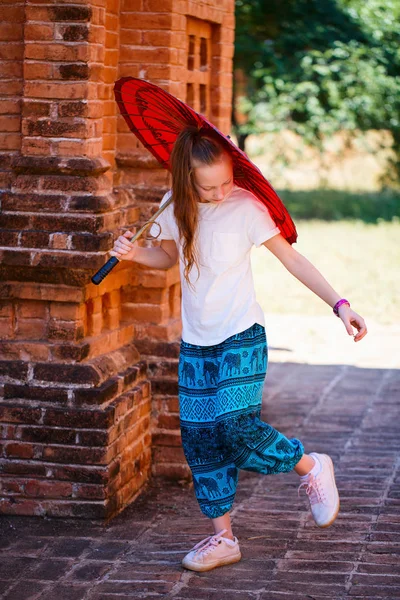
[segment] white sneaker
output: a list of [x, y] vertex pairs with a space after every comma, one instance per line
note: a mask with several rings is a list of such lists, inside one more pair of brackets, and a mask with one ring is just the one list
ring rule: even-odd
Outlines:
[[310, 456], [321, 463], [321, 468], [318, 474], [314, 476], [310, 474], [305, 477], [298, 489], [298, 495], [300, 495], [300, 491], [303, 486], [306, 486], [306, 492], [308, 496], [311, 512], [315, 522], [319, 527], [324, 528], [329, 527], [335, 520], [338, 514], [340, 503], [339, 496], [335, 481], [333, 463], [330, 457], [326, 454], [310, 453]]
[[241, 555], [238, 540], [236, 537], [232, 540], [223, 537], [223, 534], [228, 531], [224, 529], [217, 534], [206, 538], [194, 546], [190, 552], [186, 555], [182, 561], [182, 565], [186, 568], [195, 571], [207, 571], [217, 567], [237, 562], [241, 559]]

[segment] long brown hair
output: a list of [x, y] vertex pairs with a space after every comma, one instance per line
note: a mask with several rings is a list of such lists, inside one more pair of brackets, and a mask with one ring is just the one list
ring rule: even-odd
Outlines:
[[171, 155], [172, 191], [174, 211], [174, 215], [177, 223], [182, 244], [185, 267], [184, 272], [185, 279], [189, 282], [189, 274], [194, 264], [199, 271], [195, 234], [198, 223], [199, 210], [198, 205], [200, 198], [194, 185], [193, 160], [207, 165], [213, 165], [224, 153], [223, 147], [206, 132], [194, 126], [190, 126], [181, 131], [176, 140]]

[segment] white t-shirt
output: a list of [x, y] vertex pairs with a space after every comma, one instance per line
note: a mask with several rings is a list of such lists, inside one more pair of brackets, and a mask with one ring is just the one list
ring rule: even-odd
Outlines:
[[[182, 339], [188, 343], [203, 346], [215, 345], [235, 334], [245, 330], [255, 323], [265, 324], [263, 311], [256, 300], [250, 260], [250, 252], [253, 245], [257, 247], [280, 232], [265, 206], [250, 192], [234, 185], [232, 192], [220, 203], [199, 203], [199, 219], [197, 237], [199, 271], [194, 264], [189, 276], [193, 287], [189, 286], [184, 276], [184, 266], [182, 249], [179, 239], [178, 227], [173, 212], [173, 203], [167, 207], [157, 220], [162, 229], [158, 240], [174, 240], [178, 248], [182, 290]], [[152, 235], [157, 235], [159, 228], [154, 224], [150, 230]], [[170, 191], [162, 198], [161, 205], [169, 198], [172, 192]]]

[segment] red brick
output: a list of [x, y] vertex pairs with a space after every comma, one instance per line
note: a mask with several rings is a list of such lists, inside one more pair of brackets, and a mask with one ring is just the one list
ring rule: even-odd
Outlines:
[[0, 79], [22, 78], [23, 75], [22, 70], [22, 65], [11, 61], [5, 62], [0, 62]]
[[45, 232], [31, 231], [27, 231], [25, 232], [21, 232], [19, 239], [19, 245], [24, 247], [31, 248], [47, 248], [49, 244], [49, 234]]
[[74, 482], [79, 482], [95, 484], [104, 484], [109, 476], [109, 470], [107, 466], [92, 467], [94, 466], [87, 467], [80, 465], [69, 466], [65, 465], [52, 464], [52, 472], [55, 479], [62, 480], [66, 480]]
[[5, 445], [4, 450], [7, 457], [21, 458], [28, 459], [32, 459], [34, 455], [34, 446], [31, 444], [27, 444], [15, 442], [16, 443], [9, 443]]
[[5, 300], [6, 301], [0, 301], [0, 317], [3, 318], [3, 317], [12, 318], [13, 312], [13, 307], [11, 303], [9, 301]]
[[39, 319], [18, 319], [16, 324], [15, 331], [16, 338], [31, 340], [43, 340], [46, 338], [47, 330], [47, 323]]
[[123, 21], [124, 28], [130, 28], [134, 30], [167, 30], [171, 29], [172, 21], [172, 15], [160, 13], [159, 14], [142, 12], [128, 12], [124, 14]]
[[1, 484], [1, 491], [2, 495], [18, 496], [23, 495], [24, 490], [22, 482], [15, 481], [6, 479], [3, 476]]
[[75, 362], [81, 362], [88, 357], [92, 346], [88, 343], [78, 343], [75, 341], [69, 342], [64, 342], [52, 345], [51, 350], [51, 354], [54, 361], [63, 361], [67, 360]]
[[14, 379], [19, 380], [17, 379], [25, 380], [28, 374], [28, 366], [26, 362], [15, 360], [5, 360], [0, 362], [0, 375], [4, 378]]
[[[68, 391], [64, 389], [29, 385], [8, 384], [6, 383], [4, 387], [4, 395], [5, 399], [16, 398], [26, 398], [32, 400], [41, 400], [45, 402], [49, 401], [65, 403], [68, 401]], [[26, 440], [30, 442], [34, 440]]]
[[10, 249], [1, 251], [2, 259], [2, 263], [5, 265], [31, 265], [31, 256], [30, 252], [24, 250], [18, 249]]
[[25, 156], [40, 156], [47, 155], [51, 153], [52, 145], [51, 140], [47, 139], [34, 138], [30, 138], [25, 136], [22, 141], [21, 151], [23, 152]]
[[55, 498], [72, 497], [72, 484], [63, 482], [51, 481], [52, 482], [32, 479], [25, 484], [25, 492], [28, 497], [31, 496], [39, 498]]
[[18, 301], [16, 305], [16, 313], [18, 318], [29, 318], [46, 319], [48, 312], [48, 308], [47, 303], [33, 300], [31, 301], [26, 300], [24, 301]]
[[89, 67], [87, 63], [78, 63], [74, 62], [76, 63], [62, 64], [58, 65], [55, 70], [55, 75], [59, 78], [65, 80], [70, 80], [68, 79], [77, 80], [88, 79], [90, 74]]
[[43, 448], [43, 459], [49, 462], [53, 462], [65, 464], [71, 463], [78, 464], [104, 464], [106, 461], [106, 451], [101, 448], [87, 448], [79, 447], [75, 448], [66, 446], [48, 446], [48, 445]]
[[52, 79], [53, 68], [51, 64], [43, 63], [34, 63], [25, 63], [24, 68], [24, 75], [27, 80], [44, 79]]
[[20, 348], [20, 355], [24, 357], [25, 360], [35, 361], [45, 361], [49, 359], [49, 347], [44, 343], [32, 342], [28, 342], [26, 340], [17, 342], [13, 345]]
[[[128, 45], [141, 46], [143, 37], [143, 32], [139, 30], [136, 31], [131, 29], [125, 29], [123, 19], [121, 25], [120, 37], [120, 41], [121, 47], [124, 45]], [[166, 31], [167, 35], [170, 33]]]
[[31, 408], [28, 406], [9, 406], [4, 404], [0, 404], [0, 421], [4, 422], [25, 424], [30, 423], [34, 424], [39, 422], [41, 415], [41, 410], [36, 408]]
[[0, 50], [0, 60], [15, 60], [15, 61], [23, 59], [24, 50], [24, 46], [22, 42], [18, 42], [14, 43], [10, 41], [9, 43], [1, 45]]
[[13, 96], [22, 95], [23, 89], [23, 82], [21, 78], [15, 78], [17, 79], [10, 80], [7, 82], [7, 86], [3, 89], [2, 94], [7, 97], [7, 96], [12, 97]]
[[87, 116], [88, 110], [88, 106], [87, 101], [71, 101], [67, 102], [60, 102], [58, 105], [58, 112], [60, 117], [79, 117], [79, 116], [83, 117]]
[[54, 233], [49, 235], [49, 246], [54, 249], [67, 249], [70, 240], [70, 236], [68, 234], [60, 233]]
[[11, 41], [16, 41], [22, 38], [23, 27], [21, 23], [12, 23], [0, 22], [0, 38], [2, 42]]
[[153, 451], [153, 462], [158, 464], [159, 463], [166, 463], [185, 464], [185, 458], [182, 447], [156, 447]]
[[92, 499], [99, 499], [101, 500], [106, 498], [106, 491], [103, 486], [86, 484], [73, 484], [73, 498]]
[[68, 22], [73, 21], [90, 21], [92, 14], [92, 7], [84, 5], [80, 6], [68, 6], [56, 5], [49, 8], [50, 15], [50, 19], [54, 21], [64, 21]]
[[112, 399], [117, 395], [119, 387], [118, 379], [112, 378], [100, 386], [96, 388], [86, 389], [83, 388], [75, 391], [75, 400], [77, 405], [86, 404], [101, 404]]
[[103, 410], [73, 410], [50, 408], [46, 409], [43, 421], [44, 425], [63, 427], [88, 428], [93, 428], [100, 429], [110, 427], [114, 421], [115, 408], [111, 406]]
[[166, 429], [175, 430], [179, 430], [180, 426], [179, 416], [177, 415], [172, 415], [160, 414], [156, 420], [156, 423], [159, 428]]
[[18, 150], [21, 142], [19, 134], [0, 134], [0, 150], [7, 150], [11, 151], [14, 150]]
[[0, 231], [0, 245], [3, 246], [7, 246], [14, 247], [18, 245], [19, 233], [18, 231], [7, 231], [4, 230]]
[[168, 304], [161, 305], [149, 304], [141, 304], [127, 303], [122, 306], [122, 320], [125, 321], [135, 320], [136, 321], [147, 322], [156, 324], [162, 322], [169, 314], [169, 308]]
[[20, 121], [19, 117], [6, 116], [2, 116], [1, 118], [0, 116], [0, 130], [4, 132], [15, 132], [20, 130]]
[[50, 305], [50, 317], [56, 319], [61, 319], [65, 321], [70, 320], [74, 321], [83, 317], [84, 310], [84, 306], [76, 303], [60, 302], [51, 302]]
[[23, 23], [25, 18], [24, 7], [21, 5], [17, 6], [9, 5], [3, 5], [2, 8], [2, 21], [6, 22], [15, 23]]
[[127, 11], [142, 11], [144, 8], [143, 4], [145, 0], [121, 0], [121, 12], [124, 16]]
[[20, 107], [21, 105], [19, 100], [15, 99], [16, 100], [8, 100], [0, 101], [0, 114], [15, 114], [15, 113], [19, 114], [20, 112]]
[[61, 321], [53, 319], [50, 319], [48, 326], [48, 340], [78, 341], [83, 338], [84, 333], [83, 330], [83, 326], [81, 322], [69, 321]]
[[52, 146], [54, 154], [58, 156], [80, 156], [83, 154], [90, 154], [88, 150], [92, 144], [89, 142], [80, 140], [76, 140], [62, 141], [52, 139]]
[[35, 40], [36, 41], [53, 40], [54, 34], [54, 29], [52, 25], [43, 23], [37, 24], [29, 22], [25, 24], [24, 32], [24, 36], [27, 41]]
[[156, 430], [153, 434], [153, 444], [157, 446], [181, 446], [182, 444], [180, 432], [169, 431], [168, 433], [162, 432]]
[[41, 364], [39, 363], [34, 366], [34, 379], [41, 381], [73, 383], [82, 383], [94, 385], [99, 383], [100, 377], [97, 371], [90, 365], [78, 365], [56, 364]]
[[95, 219], [92, 217], [84, 217], [58, 216], [49, 216], [41, 215], [32, 217], [32, 227], [36, 229], [41, 229], [47, 231], [53, 231], [57, 232], [64, 231], [68, 232], [77, 231], [96, 231], [97, 228]]

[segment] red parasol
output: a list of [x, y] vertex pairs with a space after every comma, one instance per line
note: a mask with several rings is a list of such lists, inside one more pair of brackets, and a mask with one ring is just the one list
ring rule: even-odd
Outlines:
[[[283, 235], [291, 244], [297, 240], [296, 228], [287, 210], [271, 185], [264, 177], [259, 169], [250, 161], [246, 155], [202, 115], [195, 111], [186, 104], [156, 85], [144, 80], [125, 76], [116, 82], [114, 88], [115, 97], [121, 113], [130, 129], [144, 145], [165, 168], [170, 169], [169, 159], [175, 141], [179, 133], [188, 126], [195, 126], [216, 138], [232, 157], [235, 184], [253, 193], [267, 208]], [[116, 257], [111, 257], [91, 279], [97, 286], [119, 262]], [[137, 240], [143, 232], [167, 206], [168, 202], [161, 207], [148, 223], [137, 232], [131, 241]]]
[[156, 85], [144, 80], [130, 77], [126, 77], [116, 81], [114, 89], [115, 97], [121, 113], [130, 129], [144, 145], [165, 168], [170, 169], [169, 160], [173, 145], [179, 133], [187, 126], [196, 126], [216, 137], [232, 157], [234, 172], [234, 183], [240, 187], [250, 191], [266, 206], [283, 235], [290, 243], [294, 243], [297, 238], [296, 228], [287, 210], [271, 185], [265, 178], [260, 171], [237, 146], [202, 115], [195, 111], [186, 104]]

